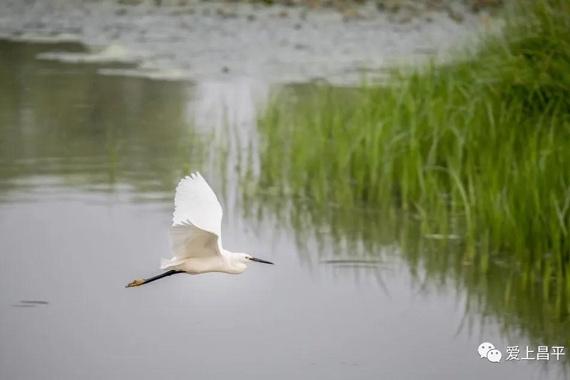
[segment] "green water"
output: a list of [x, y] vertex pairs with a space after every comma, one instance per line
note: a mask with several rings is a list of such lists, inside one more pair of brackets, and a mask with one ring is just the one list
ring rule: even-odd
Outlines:
[[[164, 83], [157, 85], [152, 81], [97, 75], [98, 65], [66, 65], [33, 59], [36, 55], [54, 48], [49, 45], [3, 43], [0, 51], [2, 63], [0, 75], [0, 123], [2, 130], [0, 153], [3, 194], [21, 191], [28, 181], [41, 176], [56, 178], [58, 183], [63, 186], [111, 191], [118, 186], [128, 186], [142, 195], [171, 188], [184, 171], [190, 169], [189, 162], [199, 162], [201, 145], [195, 142], [198, 138], [186, 118], [187, 87], [180, 83]], [[68, 45], [63, 49], [73, 51], [81, 50], [80, 46]]]

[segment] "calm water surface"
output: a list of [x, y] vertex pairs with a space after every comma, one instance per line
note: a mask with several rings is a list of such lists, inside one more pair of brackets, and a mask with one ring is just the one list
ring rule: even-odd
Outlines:
[[[430, 274], [429, 259], [426, 265], [411, 265], [407, 248], [391, 243], [389, 219], [382, 227], [366, 221], [367, 215], [357, 211], [334, 216], [323, 215], [312, 232], [300, 219], [282, 217], [277, 210], [241, 195], [242, 184], [232, 174], [238, 159], [225, 149], [226, 165], [213, 164], [215, 128], [231, 123], [227, 146], [252, 132], [256, 104], [251, 97], [267, 96], [269, 89], [250, 83], [192, 83], [152, 81], [148, 79], [98, 75], [96, 65], [69, 65], [33, 59], [39, 53], [55, 49], [82, 50], [76, 45], [37, 45], [0, 42], [0, 290], [0, 379], [182, 379], [195, 378], [270, 379], [517, 379], [564, 378], [563, 366], [554, 362], [503, 362], [496, 365], [478, 357], [475, 350], [481, 341], [490, 341], [503, 350], [506, 345], [532, 345], [542, 337], [512, 314], [512, 328], [507, 328], [509, 314], [474, 306], [472, 299], [493, 294], [465, 289], [460, 280]], [[253, 265], [241, 276], [210, 274], [197, 277], [178, 276], [136, 289], [123, 288], [131, 279], [156, 273], [160, 257], [170, 256], [167, 229], [171, 218], [173, 190], [179, 177], [191, 170], [201, 170], [219, 194], [226, 209], [223, 228], [225, 246], [277, 262], [275, 266]], [[500, 273], [484, 287], [503, 287]], [[556, 330], [544, 334], [545, 344], [555, 344]], [[540, 305], [524, 300], [542, 318]], [[485, 297], [475, 304], [486, 305]]]

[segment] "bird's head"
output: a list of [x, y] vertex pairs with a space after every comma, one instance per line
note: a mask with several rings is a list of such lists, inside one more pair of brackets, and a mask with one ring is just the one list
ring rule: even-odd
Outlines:
[[242, 272], [247, 269], [248, 265], [251, 261], [258, 262], [268, 264], [274, 264], [268, 261], [256, 258], [249, 254], [243, 253], [238, 253], [225, 251], [225, 256], [228, 260], [228, 264], [227, 273], [233, 273], [238, 274]]
[[252, 255], [244, 253], [239, 253], [238, 255], [238, 259], [241, 264], [247, 265], [251, 262], [256, 262], [273, 265], [275, 263], [268, 261], [253, 257]]

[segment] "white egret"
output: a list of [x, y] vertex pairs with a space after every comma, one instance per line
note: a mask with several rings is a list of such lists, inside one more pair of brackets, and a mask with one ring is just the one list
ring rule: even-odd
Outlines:
[[221, 239], [222, 208], [214, 192], [200, 173], [196, 172], [180, 180], [176, 189], [175, 200], [175, 206], [172, 225], [170, 229], [170, 235], [174, 257], [170, 259], [162, 259], [160, 268], [165, 271], [161, 274], [147, 279], [136, 279], [125, 287], [136, 287], [177, 273], [199, 274], [209, 272], [221, 272], [233, 274], [238, 274], [243, 272], [251, 261], [269, 264], [274, 263], [256, 258], [246, 253], [231, 252], [223, 249]]

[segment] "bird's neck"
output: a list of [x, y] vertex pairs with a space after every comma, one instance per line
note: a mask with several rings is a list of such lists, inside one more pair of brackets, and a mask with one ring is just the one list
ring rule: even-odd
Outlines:
[[225, 250], [222, 250], [222, 254], [224, 258], [226, 269], [228, 273], [238, 274], [243, 272], [247, 267], [246, 263], [241, 262], [241, 256], [240, 254]]

